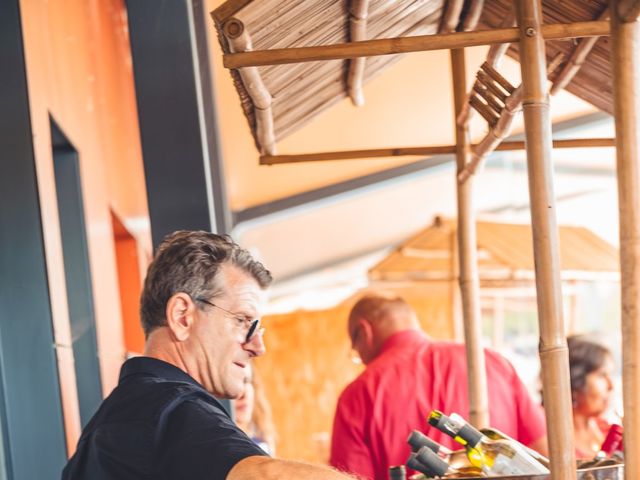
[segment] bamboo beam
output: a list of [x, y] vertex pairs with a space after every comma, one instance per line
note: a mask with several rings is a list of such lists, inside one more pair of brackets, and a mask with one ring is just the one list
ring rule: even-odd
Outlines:
[[[457, 185], [457, 206], [458, 210], [457, 243], [459, 263], [459, 283], [462, 305], [468, 374], [468, 387], [470, 407], [470, 421], [477, 429], [489, 426], [488, 400], [486, 371], [482, 343], [479, 279], [477, 259], [477, 242], [475, 218], [473, 207], [473, 181]], [[466, 70], [464, 49], [455, 49], [450, 51], [452, 72], [454, 101], [454, 112], [459, 113], [466, 102]], [[469, 126], [454, 123], [456, 131], [456, 159], [457, 171], [464, 169], [470, 158]]]
[[[549, 94], [554, 95], [560, 90], [567, 86], [575, 76], [583, 65], [588, 55], [596, 44], [600, 37], [589, 37], [580, 40], [580, 42], [571, 54], [567, 62], [554, 81]], [[601, 20], [608, 20], [609, 10], [610, 9], [606, 8], [605, 9], [598, 19]]]
[[[354, 106], [360, 106], [364, 105], [364, 95], [362, 89], [366, 58], [364, 57], [358, 57], [350, 60], [347, 84], [348, 92]], [[350, 40], [353, 42], [366, 40], [366, 34], [369, 0], [352, 0], [350, 11]]]
[[[256, 120], [256, 135], [261, 148], [261, 153], [276, 155], [276, 147], [272, 108], [272, 96], [264, 84], [259, 71], [257, 67], [244, 67], [237, 70], [254, 106], [254, 112]], [[247, 52], [252, 50], [252, 44], [251, 39], [242, 22], [234, 17], [224, 23], [223, 32], [228, 42], [230, 50], [234, 52]]]
[[[383, 158], [407, 156], [427, 156], [439, 154], [456, 154], [456, 145], [444, 145], [442, 146], [405, 147], [326, 152], [304, 154], [274, 155], [261, 155], [260, 160], [260, 165], [270, 165], [322, 161]], [[615, 147], [615, 138], [580, 138], [576, 139], [553, 140], [553, 148], [592, 148]], [[525, 141], [505, 141], [496, 146], [495, 151], [513, 151], [525, 149]], [[478, 144], [472, 145], [472, 149], [478, 148]]]
[[640, 14], [640, 0], [621, 0], [617, 2], [617, 10], [620, 20], [625, 23], [629, 22], [633, 22], [637, 21]]
[[[225, 68], [238, 68], [254, 66], [274, 65], [362, 57], [459, 48], [497, 43], [510, 43], [518, 41], [520, 36], [518, 28], [506, 28], [477, 31], [369, 40], [358, 42], [319, 46], [277, 49], [226, 54], [222, 57]], [[547, 40], [609, 35], [609, 21], [589, 21], [565, 24], [551, 24], [542, 26], [542, 35]]]
[[611, 5], [611, 58], [613, 69], [613, 94], [616, 131], [616, 151], [619, 205], [621, 294], [622, 361], [624, 416], [623, 422], [625, 430], [624, 446], [626, 462], [625, 469], [625, 479], [630, 480], [640, 478], [640, 465], [637, 461], [640, 456], [640, 283], [640, 95], [640, 22], [626, 22], [619, 15], [621, 5], [626, 2], [612, 0]]
[[541, 34], [542, 12], [541, 0], [522, 0], [514, 3], [519, 28], [522, 33], [520, 41], [520, 59], [523, 87], [523, 105], [532, 225], [537, 299], [540, 328], [540, 356], [542, 368], [543, 394], [550, 451], [551, 477], [555, 480], [573, 480], [577, 478], [574, 447], [570, 383], [569, 376], [568, 351], [562, 315], [562, 301], [558, 239], [551, 153], [551, 127], [545, 65], [545, 44]]

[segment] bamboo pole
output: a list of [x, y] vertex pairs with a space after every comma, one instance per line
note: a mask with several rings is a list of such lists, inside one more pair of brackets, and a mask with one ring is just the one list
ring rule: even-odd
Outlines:
[[[477, 243], [475, 218], [473, 210], [473, 183], [457, 184], [457, 205], [458, 211], [457, 242], [459, 262], [459, 282], [462, 305], [468, 374], [469, 410], [471, 423], [478, 428], [489, 426], [488, 401], [486, 371], [482, 342], [479, 282], [477, 259]], [[454, 102], [454, 110], [457, 114], [464, 106], [466, 99], [466, 70], [464, 48], [450, 51], [452, 71]], [[470, 158], [470, 143], [468, 126], [461, 126], [454, 123], [456, 131], [456, 159], [457, 171], [464, 169]]]
[[[350, 60], [347, 84], [348, 88], [348, 92], [354, 106], [360, 106], [364, 105], [364, 96], [362, 88], [366, 59], [365, 57], [358, 57]], [[369, 0], [352, 0], [350, 11], [350, 40], [353, 42], [366, 40], [366, 34]]]
[[541, 0], [524, 0], [513, 3], [521, 33], [520, 46], [520, 59], [523, 87], [523, 105], [532, 225], [537, 299], [540, 328], [540, 356], [542, 368], [543, 393], [551, 462], [551, 479], [556, 480], [573, 480], [577, 478], [575, 458], [567, 344], [562, 315], [562, 299], [560, 279], [560, 267], [551, 152], [551, 127], [545, 67], [545, 45], [541, 33], [542, 13]]
[[640, 14], [640, 0], [621, 0], [617, 2], [617, 10], [620, 20], [625, 23], [629, 22], [633, 22], [637, 21]]
[[[590, 37], [581, 39], [579, 44], [573, 51], [567, 62], [554, 81], [550, 91], [550, 95], [554, 95], [560, 90], [567, 86], [575, 76], [583, 65], [586, 58], [596, 44], [600, 37]], [[606, 8], [600, 16], [598, 20], [608, 20], [609, 10], [610, 9]]]
[[[264, 84], [259, 71], [257, 67], [244, 67], [237, 70], [253, 104], [256, 121], [256, 135], [261, 148], [262, 152], [271, 155], [276, 155], [276, 147], [272, 108], [272, 96]], [[252, 44], [251, 39], [242, 22], [234, 17], [224, 23], [223, 31], [229, 45], [230, 50], [234, 52], [247, 52], [252, 50]]]
[[618, 13], [623, 2], [615, 0], [611, 3], [612, 48], [614, 111], [616, 130], [616, 149], [619, 207], [620, 237], [622, 337], [624, 424], [625, 433], [624, 444], [626, 462], [625, 469], [625, 479], [632, 480], [640, 478], [640, 425], [640, 308], [639, 304], [640, 286], [640, 129], [640, 24], [636, 22], [625, 22]]
[[[427, 156], [439, 154], [456, 154], [456, 145], [443, 145], [441, 146], [405, 147], [346, 151], [324, 152], [305, 154], [273, 155], [261, 155], [260, 160], [260, 165], [268, 165], [322, 161], [383, 158], [407, 156]], [[580, 138], [576, 139], [553, 140], [553, 148], [592, 148], [615, 147], [615, 138]], [[496, 147], [494, 151], [504, 151], [525, 150], [525, 141], [505, 141]], [[478, 148], [478, 144], [472, 145], [472, 149]]]
[[[467, 32], [463, 32], [370, 40], [331, 45], [277, 49], [226, 54], [222, 57], [225, 68], [239, 68], [253, 66], [273, 65], [327, 60], [344, 59], [413, 52], [461, 48], [471, 46], [487, 45], [497, 43], [511, 43], [519, 40], [519, 32], [517, 28], [506, 28]], [[549, 24], [542, 27], [543, 37], [547, 40], [609, 35], [609, 21], [589, 21], [565, 24]]]

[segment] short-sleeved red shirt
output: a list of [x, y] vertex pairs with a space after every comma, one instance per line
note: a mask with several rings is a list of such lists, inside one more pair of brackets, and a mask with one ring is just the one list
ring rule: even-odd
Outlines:
[[[411, 450], [406, 441], [411, 430], [416, 429], [425, 433], [434, 440], [452, 449], [462, 448], [454, 440], [427, 424], [427, 417], [434, 408], [449, 414], [455, 412], [469, 418], [466, 352], [463, 344], [431, 341], [421, 331], [407, 330], [393, 335], [384, 343], [380, 353], [354, 381], [344, 390], [339, 399], [334, 421], [330, 463], [339, 469], [356, 474], [365, 479], [387, 480], [389, 466], [405, 464]], [[546, 431], [543, 409], [533, 401], [510, 363], [496, 352], [485, 350], [489, 403], [490, 425], [528, 446], [545, 435]]]

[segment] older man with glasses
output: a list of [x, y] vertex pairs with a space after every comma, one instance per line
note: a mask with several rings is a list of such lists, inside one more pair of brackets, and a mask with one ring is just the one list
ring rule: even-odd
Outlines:
[[62, 474], [63, 480], [140, 479], [266, 479], [295, 478], [336, 480], [349, 478], [330, 468], [289, 461], [272, 459], [236, 426], [216, 398], [238, 398], [243, 392], [245, 378], [252, 359], [265, 353], [260, 317], [265, 291], [272, 279], [268, 271], [228, 237], [205, 232], [180, 231], [168, 236], [160, 246], [148, 271], [141, 300], [141, 319], [146, 338], [144, 356], [127, 360], [122, 367], [118, 386], [105, 400], [83, 431], [75, 454], [69, 461]]

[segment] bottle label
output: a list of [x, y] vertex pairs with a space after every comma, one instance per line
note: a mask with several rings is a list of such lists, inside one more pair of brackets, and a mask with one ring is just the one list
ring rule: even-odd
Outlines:
[[511, 457], [498, 452], [498, 454], [494, 459], [493, 466], [489, 469], [490, 473], [503, 475], [524, 474], [549, 473], [548, 469], [538, 462], [521, 455], [516, 454], [515, 456]]

